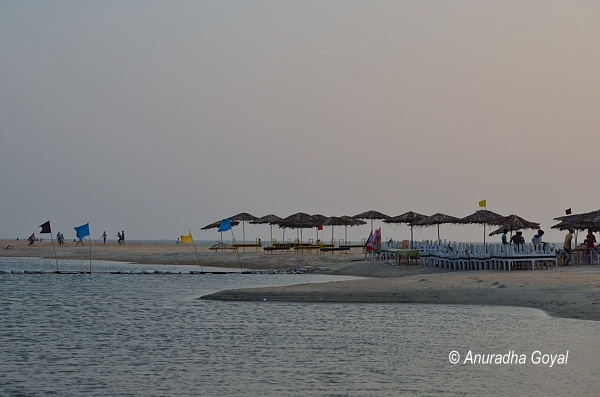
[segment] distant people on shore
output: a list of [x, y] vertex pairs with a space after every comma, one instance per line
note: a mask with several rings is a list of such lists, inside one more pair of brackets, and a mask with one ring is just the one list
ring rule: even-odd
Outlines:
[[61, 232], [58, 232], [57, 235], [57, 241], [59, 245], [59, 246], [63, 246], [65, 241], [64, 236]]
[[571, 257], [572, 241], [573, 237], [574, 229], [569, 229], [564, 241], [563, 248], [565, 252], [564, 265], [566, 266], [570, 265]]
[[584, 264], [591, 264], [592, 262], [592, 251], [593, 251], [595, 247], [596, 239], [593, 233], [592, 229], [588, 229], [588, 233], [586, 237], [586, 254], [584, 260]]
[[104, 231], [101, 237], [103, 239], [103, 243], [106, 244], [106, 240], [107, 236], [106, 232]]
[[33, 233], [27, 238], [28, 242], [27, 246], [35, 246], [35, 243], [36, 237], [34, 233]]
[[80, 237], [77, 242], [76, 245], [77, 247], [80, 243], [83, 247], [84, 246], [83, 237]]
[[123, 244], [125, 241], [125, 236], [124, 231], [120, 232], [117, 232], [118, 242], [118, 244]]

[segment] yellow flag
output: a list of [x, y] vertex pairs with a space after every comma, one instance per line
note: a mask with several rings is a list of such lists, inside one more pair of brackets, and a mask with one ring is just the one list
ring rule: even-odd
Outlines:
[[183, 242], [184, 244], [193, 242], [193, 238], [192, 237], [191, 232], [189, 232], [188, 235], [182, 235], [180, 236], [182, 244]]
[[479, 207], [486, 207], [486, 200], [482, 200], [480, 201], [479, 202]]

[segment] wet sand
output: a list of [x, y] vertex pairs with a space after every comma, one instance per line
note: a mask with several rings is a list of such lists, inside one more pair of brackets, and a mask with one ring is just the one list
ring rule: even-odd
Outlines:
[[[319, 254], [315, 253], [277, 252], [272, 253], [256, 252], [254, 248], [247, 248], [245, 252], [215, 252], [203, 247], [198, 249], [198, 255], [203, 266], [255, 269], [276, 269], [323, 268], [322, 272], [327, 274], [356, 276], [362, 279], [316, 284], [301, 284], [293, 286], [222, 291], [202, 298], [225, 300], [264, 300], [334, 302], [401, 302], [447, 304], [477, 304], [531, 307], [541, 309], [555, 316], [600, 321], [600, 266], [561, 267], [556, 270], [480, 271], [449, 271], [436, 268], [426, 268], [413, 265], [391, 266], [389, 261], [373, 261], [365, 258], [360, 249], [350, 253]], [[105, 245], [100, 243], [92, 243], [92, 259], [150, 264], [172, 264], [198, 266], [198, 258], [193, 246], [189, 244], [128, 242], [122, 245], [110, 242]], [[50, 241], [36, 242], [36, 247], [26, 247], [27, 241], [1, 240], [0, 257], [40, 257], [55, 258]], [[89, 259], [89, 246], [77, 246], [71, 242], [60, 248], [55, 244], [57, 259]], [[14, 245], [16, 249], [3, 249], [9, 245]]]

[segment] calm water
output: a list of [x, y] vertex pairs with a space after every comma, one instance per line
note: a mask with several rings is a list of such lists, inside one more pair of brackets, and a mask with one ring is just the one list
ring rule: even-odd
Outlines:
[[[597, 395], [599, 386], [600, 322], [554, 319], [537, 310], [499, 307], [390, 304], [344, 304], [257, 302], [217, 302], [197, 299], [202, 295], [222, 289], [332, 280], [329, 276], [310, 275], [110, 275], [0, 274], [0, 396], [381, 396], [488, 395]], [[472, 364], [463, 362], [468, 352], [525, 355], [525, 364]], [[53, 268], [53, 261], [2, 259], [0, 269]], [[553, 355], [569, 352], [566, 365], [533, 364], [531, 354], [537, 350]], [[158, 267], [95, 262], [94, 269], [146, 269]], [[449, 363], [449, 353], [455, 349], [462, 357], [457, 365]], [[89, 263], [72, 261], [67, 267], [85, 270]]]

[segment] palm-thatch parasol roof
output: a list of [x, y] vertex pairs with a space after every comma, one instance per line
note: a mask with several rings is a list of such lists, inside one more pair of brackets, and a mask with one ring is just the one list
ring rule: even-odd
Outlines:
[[441, 213], [437, 213], [417, 221], [414, 221], [413, 224], [419, 226], [429, 226], [449, 223], [456, 224], [460, 224], [464, 223], [461, 218], [456, 217], [449, 215]]
[[302, 242], [302, 228], [311, 228], [315, 226], [315, 219], [311, 215], [302, 212], [298, 212], [285, 218], [278, 222], [280, 228], [291, 228], [300, 229], [300, 242]]
[[273, 232], [272, 234], [273, 226], [274, 224], [278, 224], [278, 222], [282, 220], [282, 218], [273, 214], [269, 214], [251, 221], [248, 223], [255, 224], [270, 224], [271, 240], [269, 241], [273, 242]]
[[387, 219], [391, 218], [389, 216], [377, 211], [374, 210], [370, 210], [353, 216], [354, 218], [361, 219], [372, 219], [370, 220], [377, 219]]
[[492, 222], [504, 217], [504, 216], [488, 210], [477, 210], [476, 212], [470, 215], [463, 217], [462, 219], [465, 223], [478, 224], [489, 224]]
[[274, 224], [278, 224], [278, 222], [282, 220], [282, 218], [273, 214], [269, 214], [251, 221], [249, 221], [249, 223], [254, 224], [269, 224], [273, 225]]
[[488, 223], [490, 224], [495, 225], [501, 226], [489, 234], [490, 236], [502, 233], [505, 228], [512, 232], [522, 229], [537, 229], [541, 226], [539, 223], [528, 221], [523, 218], [513, 214], [510, 215]]
[[[201, 228], [201, 230], [206, 230], [214, 228], [219, 228], [223, 220], [220, 220], [207, 225]], [[231, 221], [232, 228], [234, 226], [240, 225], [238, 224], [241, 222], [236, 221]]]
[[241, 212], [243, 213], [240, 213], [230, 217], [229, 219], [233, 221], [253, 221], [259, 218], [257, 217], [245, 212]]
[[403, 214], [385, 220], [382, 222], [389, 223], [405, 223], [410, 225], [411, 233], [411, 239], [410, 246], [412, 250], [413, 244], [413, 227], [414, 227], [413, 223], [427, 218], [427, 216], [422, 214], [417, 213], [412, 211], [410, 211]]
[[328, 217], [324, 215], [320, 214], [313, 214], [312, 216], [314, 220], [314, 226], [323, 226], [323, 222], [328, 219]]
[[296, 213], [285, 218], [278, 222], [280, 227], [293, 228], [310, 228], [315, 226], [315, 219], [311, 215], [301, 212]]
[[373, 230], [373, 220], [383, 220], [388, 219], [391, 217], [390, 216], [374, 210], [370, 210], [356, 215], [354, 215], [354, 218], [359, 219], [367, 219], [371, 220], [371, 230]]
[[600, 210], [590, 212], [570, 215], [554, 218], [556, 220], [560, 220], [561, 222], [551, 227], [560, 230], [571, 229], [575, 229], [582, 230], [587, 229], [600, 230]]
[[442, 224], [461, 224], [466, 223], [460, 218], [449, 215], [441, 213], [437, 213], [435, 214], [420, 220], [412, 223], [413, 225], [425, 227], [432, 226], [436, 225], [438, 232], [438, 240], [440, 240], [439, 225]]
[[385, 223], [402, 223], [411, 224], [415, 222], [423, 219], [428, 217], [425, 215], [421, 214], [411, 211], [410, 211], [403, 214], [384, 220]]
[[364, 221], [351, 216], [345, 215], [338, 218], [340, 218], [341, 219], [347, 222], [348, 222], [347, 226], [357, 226], [366, 224], [367, 222]]

